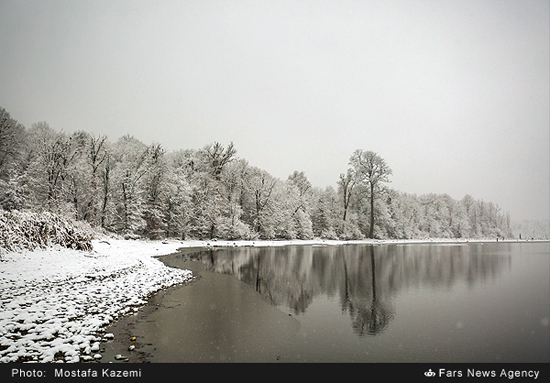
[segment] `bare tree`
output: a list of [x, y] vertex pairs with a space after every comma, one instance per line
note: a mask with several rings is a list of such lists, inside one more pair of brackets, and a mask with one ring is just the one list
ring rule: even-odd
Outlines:
[[349, 207], [352, 195], [356, 181], [355, 175], [352, 169], [348, 169], [347, 174], [340, 174], [340, 179], [338, 183], [339, 190], [343, 197], [343, 203], [344, 211], [342, 219], [345, 221], [347, 216], [348, 207]]
[[356, 176], [359, 182], [368, 187], [370, 192], [369, 198], [370, 200], [370, 217], [369, 238], [373, 238], [374, 234], [374, 201], [377, 196], [381, 182], [390, 182], [388, 177], [392, 174], [392, 170], [386, 163], [384, 159], [374, 152], [370, 151], [364, 151], [359, 149], [354, 152], [350, 158], [350, 164], [354, 168]]
[[232, 142], [225, 149], [219, 142], [214, 142], [214, 144], [208, 145], [203, 149], [203, 153], [209, 166], [212, 175], [216, 181], [220, 181], [222, 172], [224, 168], [229, 162], [233, 160], [236, 153], [236, 150]]
[[111, 191], [111, 170], [112, 168], [111, 155], [109, 151], [106, 151], [105, 163], [101, 174], [101, 178], [102, 186], [101, 184], [102, 194], [101, 207], [100, 220], [100, 224], [102, 228], [106, 228], [106, 222], [108, 207]]

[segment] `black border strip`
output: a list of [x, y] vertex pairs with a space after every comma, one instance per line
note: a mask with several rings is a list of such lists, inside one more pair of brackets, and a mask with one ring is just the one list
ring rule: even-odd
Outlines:
[[148, 380], [172, 376], [185, 379], [209, 379], [239, 377], [284, 379], [306, 377], [308, 373], [310, 378], [322, 377], [323, 381], [330, 379], [337, 379], [386, 381], [390, 379], [404, 379], [415, 382], [420, 381], [432, 382], [444, 380], [466, 379], [500, 381], [547, 381], [550, 376], [550, 363], [504, 363], [500, 364], [486, 363], [412, 363], [342, 364], [338, 363], [308, 364], [279, 363], [267, 364], [249, 364], [245, 363], [227, 364], [181, 364], [177, 363], [111, 364], [26, 364], [15, 363], [11, 364], [0, 364], [0, 382], [45, 379], [65, 380], [69, 379], [106, 380], [118, 379], [133, 380]]

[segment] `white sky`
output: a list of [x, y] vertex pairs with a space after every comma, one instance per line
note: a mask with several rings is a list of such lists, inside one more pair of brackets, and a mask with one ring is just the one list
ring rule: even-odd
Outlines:
[[240, 157], [284, 180], [294, 170], [304, 171], [314, 186], [336, 186], [339, 174], [346, 171], [349, 157], [355, 149], [373, 150], [386, 159], [393, 171], [391, 188], [411, 193], [447, 193], [458, 200], [466, 194], [497, 203], [515, 219], [550, 219], [549, 2], [545, 0], [321, 1], [205, 1], [84, 1], [0, 1], [0, 105], [27, 127], [44, 120], [53, 128], [70, 132], [81, 129], [97, 134], [106, 134], [113, 143], [127, 132], [146, 143], [159, 142], [169, 150], [199, 148], [214, 141], [226, 144], [233, 140]]

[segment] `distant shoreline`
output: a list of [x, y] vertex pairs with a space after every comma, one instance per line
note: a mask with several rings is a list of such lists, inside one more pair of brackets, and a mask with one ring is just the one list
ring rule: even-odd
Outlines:
[[[482, 243], [523, 243], [550, 242], [550, 239], [493, 239], [485, 238], [483, 239], [436, 238], [432, 239], [373, 239], [351, 240], [327, 240], [323, 239], [303, 240], [298, 239], [294, 240], [218, 240], [202, 240], [178, 241], [182, 244], [181, 249], [189, 250], [203, 248], [249, 247], [270, 247], [293, 246], [326, 246], [349, 245], [388, 245], [395, 244], [399, 245], [418, 244], [459, 244]], [[169, 243], [166, 240], [161, 243]]]

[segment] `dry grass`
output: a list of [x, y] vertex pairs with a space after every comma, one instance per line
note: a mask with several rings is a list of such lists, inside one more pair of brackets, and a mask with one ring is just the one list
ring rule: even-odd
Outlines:
[[0, 250], [5, 251], [20, 251], [25, 249], [32, 250], [38, 248], [45, 248], [56, 245], [77, 250], [91, 250], [92, 246], [91, 241], [93, 237], [93, 231], [87, 223], [73, 221], [48, 212], [39, 213], [12, 211], [5, 211], [0, 209]]

